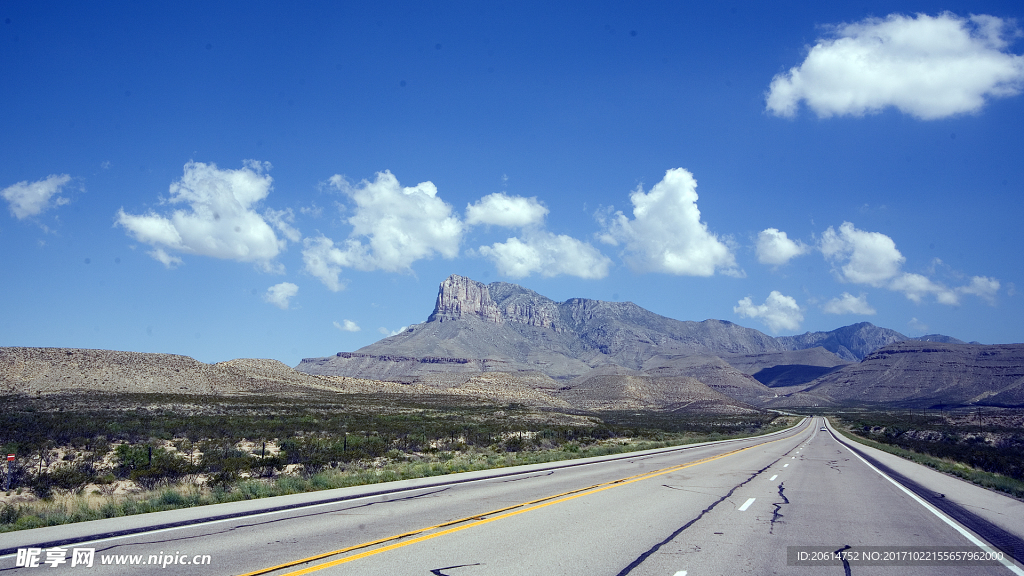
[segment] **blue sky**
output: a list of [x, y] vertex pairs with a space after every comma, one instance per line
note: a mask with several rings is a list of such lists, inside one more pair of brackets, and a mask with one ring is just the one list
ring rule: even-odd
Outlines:
[[775, 334], [796, 334], [867, 321], [912, 335], [941, 333], [985, 343], [1024, 341], [1021, 193], [1024, 189], [1023, 9], [1012, 2], [869, 2], [839, 7], [820, 3], [506, 3], [376, 3], [360, 7], [263, 3], [105, 4], [0, 3], [0, 259], [0, 345], [99, 348], [185, 354], [206, 362], [266, 356], [295, 366], [301, 358], [357, 349], [431, 313], [438, 283], [450, 274], [518, 283], [557, 300], [579, 297], [633, 302], [663, 315], [683, 320], [725, 319]]

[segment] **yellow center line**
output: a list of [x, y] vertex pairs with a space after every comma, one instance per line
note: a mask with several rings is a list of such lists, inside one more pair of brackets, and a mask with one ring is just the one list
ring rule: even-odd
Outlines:
[[[631, 476], [578, 489], [451, 521], [371, 541], [240, 575], [241, 576], [256, 576], [373, 546], [387, 542], [398, 540], [426, 532], [471, 521], [471, 523], [424, 535], [417, 538], [396, 543], [288, 573], [281, 576], [298, 576], [391, 550], [456, 532], [577, 498], [587, 495], [595, 494], [611, 488], [637, 482], [716, 460], [754, 448], [790, 438], [788, 436], [734, 450], [718, 455]], [[484, 518], [497, 514], [501, 515]]]

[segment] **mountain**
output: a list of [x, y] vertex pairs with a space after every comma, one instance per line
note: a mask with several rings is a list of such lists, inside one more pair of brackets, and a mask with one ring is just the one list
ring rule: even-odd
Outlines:
[[[864, 322], [826, 332], [810, 332], [796, 336], [772, 337], [757, 330], [720, 320], [682, 321], [661, 316], [630, 302], [610, 302], [580, 298], [557, 302], [516, 284], [501, 282], [485, 284], [454, 274], [440, 284], [434, 309], [425, 322], [353, 352], [342, 352], [330, 357], [303, 359], [296, 369], [306, 373], [427, 384], [461, 374], [463, 379], [479, 373], [540, 374], [560, 382], [568, 389], [581, 386], [592, 376], [605, 385], [616, 379], [622, 385], [630, 378], [694, 378], [714, 390], [745, 403], [759, 405], [777, 398], [781, 389], [805, 385], [847, 364], [857, 362], [881, 347], [910, 339], [901, 333]], [[961, 342], [951, 337], [935, 335], [923, 337], [933, 341]], [[560, 394], [567, 398], [579, 398], [579, 394]], [[816, 403], [828, 397], [814, 395]]]
[[875, 351], [859, 363], [847, 365], [818, 378], [799, 391], [843, 403], [879, 404], [911, 408], [934, 408], [969, 405], [1024, 407], [1024, 344], [983, 345], [929, 341], [908, 340], [889, 345]]
[[332, 388], [331, 381], [297, 372], [279, 361], [263, 359], [240, 359], [211, 365], [181, 355], [102, 350], [61, 348], [2, 347], [0, 351], [0, 394], [52, 394], [82, 392], [183, 394], [202, 396], [252, 394], [285, 394]]

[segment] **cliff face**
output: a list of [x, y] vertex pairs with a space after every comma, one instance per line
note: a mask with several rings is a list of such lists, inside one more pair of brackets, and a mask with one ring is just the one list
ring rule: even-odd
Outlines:
[[473, 317], [496, 323], [504, 322], [503, 316], [492, 299], [486, 285], [462, 276], [452, 275], [441, 283], [433, 312], [427, 322], [440, 322], [463, 319], [469, 317]]
[[428, 322], [442, 322], [472, 318], [500, 324], [507, 322], [554, 329], [561, 332], [558, 306], [552, 301], [532, 291], [524, 289], [516, 285], [499, 282], [487, 285], [462, 276], [452, 275], [441, 283], [433, 312], [428, 318]]

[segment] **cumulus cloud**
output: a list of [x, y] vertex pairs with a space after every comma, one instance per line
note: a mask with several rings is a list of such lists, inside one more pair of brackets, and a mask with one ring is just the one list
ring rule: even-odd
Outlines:
[[290, 209], [280, 211], [271, 209], [267, 209], [264, 213], [266, 220], [284, 236], [291, 242], [299, 242], [301, 239], [301, 233], [292, 225], [294, 222], [294, 212]]
[[600, 237], [605, 243], [624, 246], [623, 259], [637, 272], [661, 272], [679, 275], [712, 276], [717, 270], [730, 275], [743, 275], [737, 268], [734, 255], [730, 248], [714, 234], [708, 231], [707, 225], [700, 221], [700, 212], [697, 206], [696, 180], [688, 170], [679, 168], [668, 170], [664, 178], [645, 194], [641, 186], [629, 195], [634, 208], [632, 220], [620, 211], [599, 219], [607, 230]]
[[796, 241], [789, 239], [786, 233], [774, 228], [768, 228], [759, 233], [756, 246], [756, 253], [759, 262], [772, 265], [783, 265], [793, 258], [808, 253], [812, 248], [798, 240]]
[[863, 293], [856, 297], [848, 293], [844, 292], [840, 297], [834, 298], [825, 304], [822, 309], [825, 313], [838, 315], [843, 314], [872, 315], [876, 314], [876, 310], [868, 304], [866, 294]]
[[920, 303], [924, 297], [930, 295], [934, 296], [937, 302], [949, 305], [959, 305], [960, 297], [965, 294], [977, 296], [994, 305], [996, 295], [1000, 286], [999, 280], [992, 278], [978, 276], [972, 277], [971, 282], [964, 286], [951, 288], [941, 283], [936, 282], [920, 274], [904, 273], [892, 281], [890, 288], [897, 291], [903, 292], [906, 297], [916, 303]]
[[458, 253], [465, 225], [452, 212], [452, 207], [437, 197], [437, 188], [430, 182], [423, 182], [414, 187], [402, 187], [395, 176], [388, 171], [377, 173], [374, 182], [364, 180], [354, 186], [337, 174], [328, 181], [330, 185], [347, 195], [355, 205], [351, 216], [347, 221], [353, 228], [347, 240], [337, 245], [328, 237], [306, 238], [304, 242], [303, 258], [308, 272], [319, 279], [332, 290], [340, 290], [342, 286], [337, 279], [341, 269], [347, 267], [363, 270], [408, 271], [414, 261], [439, 255], [453, 259]]
[[1000, 283], [997, 279], [988, 277], [975, 276], [967, 286], [960, 287], [956, 289], [959, 293], [973, 295], [981, 298], [994, 305], [995, 303], [995, 296], [1000, 287]]
[[517, 196], [508, 196], [503, 193], [493, 193], [482, 198], [474, 204], [467, 205], [466, 212], [466, 224], [471, 226], [481, 224], [508, 227], [522, 227], [541, 224], [549, 210], [534, 197], [528, 198]]
[[548, 277], [564, 274], [587, 279], [599, 279], [607, 276], [611, 261], [591, 245], [566, 235], [556, 235], [547, 231], [529, 230], [523, 234], [523, 239], [516, 237], [509, 238], [506, 242], [480, 247], [478, 253], [492, 260], [502, 275], [518, 278], [528, 276], [536, 272]]
[[289, 300], [296, 295], [299, 289], [297, 285], [287, 282], [282, 282], [269, 288], [263, 297], [264, 301], [274, 305], [283, 310], [289, 309]]
[[825, 257], [834, 262], [845, 262], [837, 272], [843, 280], [854, 283], [861, 283], [879, 287], [884, 285], [898, 274], [905, 258], [896, 248], [895, 243], [891, 238], [882, 233], [859, 230], [850, 222], [844, 222], [837, 232], [830, 226], [821, 238], [820, 248]]
[[767, 326], [774, 333], [783, 330], [797, 330], [804, 318], [794, 298], [784, 295], [777, 291], [771, 291], [764, 304], [754, 305], [750, 297], [746, 297], [740, 300], [732, 311], [742, 317], [757, 318]]
[[386, 336], [393, 336], [401, 333], [405, 331], [409, 326], [402, 326], [396, 330], [390, 331], [385, 327], [379, 327], [378, 332]]
[[10, 211], [13, 216], [20, 220], [37, 215], [50, 208], [60, 206], [70, 201], [66, 198], [57, 196], [65, 185], [72, 179], [67, 173], [60, 175], [51, 175], [44, 179], [30, 183], [26, 181], [16, 183], [0, 191], [0, 196], [8, 202]]
[[333, 325], [338, 329], [342, 331], [351, 332], [357, 332], [361, 330], [357, 323], [348, 319], [345, 319], [342, 324], [334, 320]]
[[830, 226], [823, 235], [819, 247], [825, 257], [840, 267], [835, 271], [841, 280], [852, 283], [865, 284], [900, 292], [913, 302], [920, 303], [927, 296], [933, 296], [938, 303], [949, 305], [959, 305], [961, 296], [967, 294], [977, 296], [994, 305], [1000, 282], [994, 278], [975, 276], [968, 285], [952, 288], [921, 274], [902, 272], [902, 265], [906, 261], [891, 238], [881, 233], [858, 230], [851, 222], [843, 222], [838, 232]]
[[179, 209], [166, 216], [151, 212], [141, 215], [127, 214], [123, 208], [117, 212], [117, 223], [139, 241], [154, 246], [150, 255], [170, 268], [181, 263], [181, 259], [170, 251], [254, 263], [266, 271], [281, 272], [284, 267], [272, 261], [286, 246], [287, 240], [278, 238], [268, 220], [276, 223], [286, 236], [296, 237], [285, 224], [285, 214], [271, 211], [266, 219], [255, 210], [256, 205], [267, 197], [272, 188], [272, 178], [266, 173], [271, 164], [248, 160], [242, 169], [222, 170], [212, 163], [189, 162], [185, 165], [182, 179], [170, 185], [170, 198], [163, 202], [173, 205], [187, 205], [188, 209]]
[[360, 245], [358, 241], [350, 240], [347, 249], [338, 248], [331, 239], [321, 235], [315, 238], [305, 238], [302, 254], [306, 272], [318, 279], [331, 290], [336, 292], [344, 289], [346, 283], [339, 281], [339, 276], [343, 267], [353, 267], [354, 261], [350, 253], [359, 251]]
[[987, 15], [973, 15], [966, 19], [947, 12], [933, 17], [921, 13], [912, 17], [898, 14], [835, 26], [829, 38], [819, 39], [802, 64], [774, 77], [766, 96], [767, 110], [776, 115], [792, 117], [802, 99], [820, 117], [876, 113], [890, 106], [921, 119], [933, 119], [980, 111], [987, 98], [1018, 95], [1024, 83], [1024, 57], [1006, 52], [1008, 40], [1019, 33], [1010, 21]]

